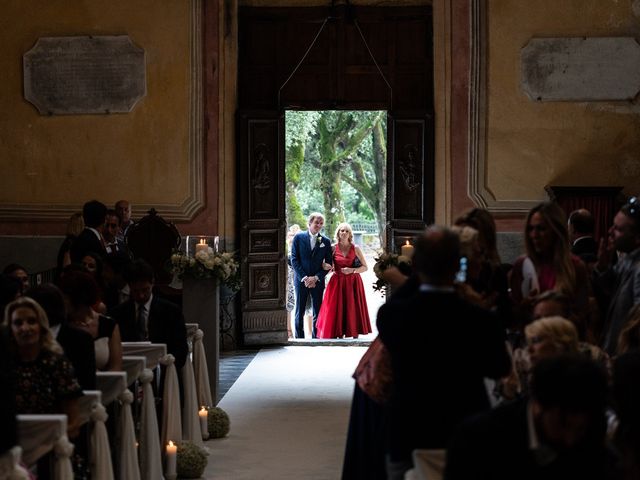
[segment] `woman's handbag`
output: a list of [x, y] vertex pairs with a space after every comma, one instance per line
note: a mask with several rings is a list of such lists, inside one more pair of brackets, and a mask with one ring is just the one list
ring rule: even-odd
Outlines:
[[378, 336], [372, 343], [361, 359], [353, 375], [360, 388], [373, 400], [380, 404], [385, 404], [390, 398], [393, 386], [390, 354]]

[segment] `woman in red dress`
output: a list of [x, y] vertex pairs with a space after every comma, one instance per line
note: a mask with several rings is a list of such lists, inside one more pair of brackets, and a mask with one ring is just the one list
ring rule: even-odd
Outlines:
[[[317, 338], [334, 338], [351, 337], [356, 338], [361, 334], [372, 333], [363, 283], [360, 274], [367, 270], [367, 264], [363, 253], [359, 247], [353, 244], [353, 235], [351, 225], [342, 222], [337, 228], [335, 236], [336, 242], [333, 253], [333, 268], [334, 272], [328, 283], [317, 321]], [[325, 264], [327, 269], [331, 267]]]

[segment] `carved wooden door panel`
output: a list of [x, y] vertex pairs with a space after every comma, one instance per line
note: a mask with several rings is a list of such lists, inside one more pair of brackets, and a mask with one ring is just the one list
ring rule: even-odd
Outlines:
[[238, 118], [239, 176], [241, 259], [243, 286], [241, 291], [242, 325], [242, 341], [244, 345], [279, 343], [287, 341], [287, 318], [285, 306], [287, 269], [285, 251], [285, 231], [284, 188], [285, 184], [284, 165], [284, 116], [272, 111], [262, 112], [240, 112]]
[[433, 223], [434, 201], [433, 116], [426, 114], [389, 114], [387, 123], [388, 127], [387, 137], [388, 141], [387, 210], [387, 224], [386, 241], [388, 250], [400, 253], [401, 246], [423, 231], [427, 224]]

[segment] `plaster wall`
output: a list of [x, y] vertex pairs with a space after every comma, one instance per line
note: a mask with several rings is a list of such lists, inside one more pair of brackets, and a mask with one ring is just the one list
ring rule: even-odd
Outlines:
[[520, 0], [488, 0], [487, 5], [487, 36], [486, 187], [499, 200], [515, 200], [534, 201], [547, 199], [544, 185], [599, 186], [623, 186], [626, 193], [638, 193], [637, 186], [640, 182], [640, 105], [637, 100], [633, 102], [533, 102], [521, 90], [520, 51], [532, 37], [582, 37], [621, 36], [640, 37], [639, 2], [611, 0], [542, 0], [535, 2]]

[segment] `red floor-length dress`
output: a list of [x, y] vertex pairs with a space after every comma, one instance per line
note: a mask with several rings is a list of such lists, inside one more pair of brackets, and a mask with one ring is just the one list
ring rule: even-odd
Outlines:
[[359, 273], [343, 274], [341, 270], [344, 267], [352, 267], [356, 257], [355, 246], [352, 244], [346, 257], [342, 253], [338, 245], [336, 245], [334, 256], [334, 272], [328, 283], [317, 321], [317, 338], [325, 338], [356, 337], [361, 334], [372, 333], [363, 283]]

